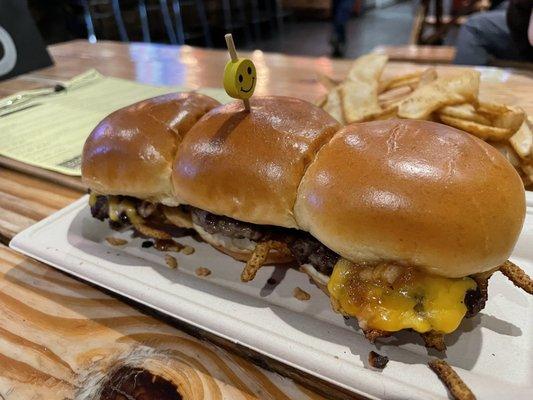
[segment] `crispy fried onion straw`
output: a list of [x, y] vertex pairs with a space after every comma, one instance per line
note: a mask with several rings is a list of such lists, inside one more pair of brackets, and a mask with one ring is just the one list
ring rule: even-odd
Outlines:
[[421, 334], [421, 335], [425, 343], [425, 347], [428, 348], [433, 348], [439, 351], [445, 351], [446, 349], [446, 345], [444, 341], [444, 334], [434, 331], [430, 331], [426, 332]]
[[372, 343], [375, 343], [376, 340], [380, 338], [385, 338], [390, 336], [394, 333], [375, 329], [363, 329], [363, 333], [367, 340], [368, 340]]
[[[444, 340], [444, 334], [434, 331], [430, 331], [425, 333], [421, 333], [420, 335], [423, 339], [425, 343], [425, 348], [433, 348], [439, 351], [446, 351], [446, 346]], [[380, 330], [372, 329], [363, 329], [364, 336], [372, 343], [375, 343], [377, 339], [389, 337], [396, 332], [389, 332]]]
[[261, 242], [257, 244], [251, 256], [241, 274], [241, 281], [248, 282], [254, 279], [258, 271], [264, 264], [267, 259], [268, 255], [271, 250], [274, 250], [284, 254], [291, 254], [287, 247], [285, 243], [272, 240], [268, 240], [270, 241]]
[[499, 267], [500, 272], [508, 278], [515, 286], [519, 287], [528, 293], [533, 295], [533, 279], [526, 274], [522, 269], [513, 263], [508, 260]]
[[450, 392], [454, 399], [459, 400], [476, 400], [476, 397], [458, 375], [446, 361], [437, 359], [432, 359], [428, 364], [430, 368], [434, 371], [442, 382], [443, 382]]
[[153, 228], [145, 224], [141, 223], [133, 223], [133, 227], [140, 233], [145, 236], [150, 237], [156, 239], [168, 240], [172, 238], [172, 236], [168, 233], [158, 229]]

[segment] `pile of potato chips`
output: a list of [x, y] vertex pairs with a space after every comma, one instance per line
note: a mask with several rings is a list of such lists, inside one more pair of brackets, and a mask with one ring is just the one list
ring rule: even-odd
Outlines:
[[434, 68], [386, 79], [380, 78], [388, 60], [387, 55], [369, 54], [356, 59], [345, 80], [339, 83], [326, 76], [319, 76], [320, 81], [329, 92], [317, 104], [328, 112], [340, 122], [345, 124], [394, 118], [404, 118], [436, 121], [462, 130], [489, 142], [501, 151], [517, 169], [522, 177], [526, 186], [533, 185], [533, 121], [529, 120], [523, 110], [518, 107], [480, 101], [479, 97], [480, 73], [474, 70], [462, 70], [455, 75], [440, 77]]

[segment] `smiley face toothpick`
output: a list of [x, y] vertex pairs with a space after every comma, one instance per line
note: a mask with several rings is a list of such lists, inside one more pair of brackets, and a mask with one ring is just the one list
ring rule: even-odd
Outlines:
[[249, 99], [252, 95], [254, 91], [256, 82], [256, 71], [255, 66], [251, 60], [249, 59], [238, 58], [233, 39], [231, 34], [226, 34], [225, 37], [226, 42], [231, 58], [226, 65], [224, 72], [224, 76], [223, 80], [226, 93], [231, 97], [243, 100], [246, 111], [250, 111], [250, 104]]

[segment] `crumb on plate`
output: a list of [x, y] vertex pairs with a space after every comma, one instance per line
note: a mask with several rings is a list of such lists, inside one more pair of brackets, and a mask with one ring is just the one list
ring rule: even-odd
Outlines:
[[191, 246], [185, 245], [181, 251], [181, 253], [185, 254], [186, 255], [190, 255], [194, 253], [195, 251], [195, 249]]
[[368, 356], [368, 361], [371, 367], [379, 369], [384, 369], [388, 363], [389, 359], [387, 356], [383, 356], [371, 350]]
[[203, 267], [198, 267], [195, 272], [197, 276], [202, 277], [206, 277], [210, 275], [211, 274], [211, 270], [207, 268]]
[[176, 269], [178, 266], [178, 264], [176, 258], [172, 256], [167, 254], [166, 256], [165, 254], [165, 261], [168, 267], [172, 269]]
[[179, 252], [185, 247], [180, 243], [172, 239], [166, 239], [164, 240], [158, 239], [155, 241], [154, 248], [157, 250], [164, 252], [170, 251]]
[[105, 238], [105, 239], [110, 245], [115, 246], [119, 246], [127, 244], [128, 242], [127, 240], [110, 236], [108, 237]]
[[301, 301], [307, 301], [311, 298], [310, 294], [305, 291], [299, 287], [295, 287], [293, 291], [293, 296], [297, 299]]

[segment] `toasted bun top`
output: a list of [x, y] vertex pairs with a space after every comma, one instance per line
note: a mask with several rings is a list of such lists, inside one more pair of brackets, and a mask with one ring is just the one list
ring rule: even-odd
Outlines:
[[450, 127], [432, 122], [405, 120], [390, 120], [350, 125], [338, 132], [328, 144], [323, 147], [307, 170], [301, 184], [295, 208], [296, 219], [302, 228], [308, 230], [323, 243], [344, 257], [354, 262], [390, 261], [416, 266], [431, 273], [448, 277], [460, 277], [489, 270], [503, 263], [509, 256], [518, 238], [525, 217], [525, 197], [523, 185], [517, 173], [499, 152], [483, 141]]
[[201, 116], [221, 103], [211, 98], [194, 92], [169, 94], [142, 101], [116, 111], [100, 122], [85, 142], [82, 158], [82, 179], [93, 190], [102, 194], [127, 195], [175, 206], [176, 201], [172, 194], [172, 186], [170, 182], [171, 167], [178, 145], [185, 134]]
[[323, 110], [305, 101], [293, 98], [272, 96], [268, 97], [255, 97], [251, 99], [251, 112], [245, 111], [242, 102], [238, 101], [218, 107], [207, 114], [191, 129], [179, 148], [173, 170], [173, 182], [175, 192], [182, 202], [221, 215], [252, 223], [275, 225], [286, 227], [297, 227], [292, 213], [298, 186], [306, 168], [322, 145], [329, 139], [338, 128], [338, 123]]

